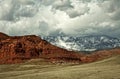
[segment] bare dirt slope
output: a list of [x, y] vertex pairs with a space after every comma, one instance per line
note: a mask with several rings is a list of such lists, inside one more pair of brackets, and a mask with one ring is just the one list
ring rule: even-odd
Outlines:
[[103, 61], [99, 61], [91, 63], [79, 65], [75, 64], [74, 65], [69, 63], [65, 64], [66, 63], [59, 65], [61, 64], [52, 64], [47, 61], [46, 61], [42, 59], [33, 59], [28, 61], [28, 62], [21, 64], [5, 65], [0, 65], [0, 79], [120, 79], [120, 55], [116, 56], [114, 56], [110, 58], [102, 60]]

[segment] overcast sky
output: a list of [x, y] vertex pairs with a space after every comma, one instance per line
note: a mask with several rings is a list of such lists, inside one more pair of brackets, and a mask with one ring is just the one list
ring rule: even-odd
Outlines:
[[23, 35], [28, 34], [45, 35], [49, 35], [56, 34], [60, 32], [62, 32], [69, 35], [77, 35], [81, 36], [88, 35], [106, 35], [120, 37], [120, 0], [0, 0], [0, 31], [6, 33], [10, 35]]

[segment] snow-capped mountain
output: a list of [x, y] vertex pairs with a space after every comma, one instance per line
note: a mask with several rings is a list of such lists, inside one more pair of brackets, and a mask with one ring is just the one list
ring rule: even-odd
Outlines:
[[118, 47], [120, 47], [120, 39], [111, 37], [104, 35], [89, 36], [80, 37], [76, 36], [77, 37], [65, 35], [59, 35], [57, 36], [51, 36], [41, 37], [45, 40], [46, 40], [52, 44], [57, 46], [63, 48], [70, 50], [83, 51], [93, 51], [97, 50], [106, 49]]

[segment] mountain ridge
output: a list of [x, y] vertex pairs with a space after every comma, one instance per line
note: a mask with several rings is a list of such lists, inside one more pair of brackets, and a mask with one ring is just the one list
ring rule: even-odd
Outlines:
[[[113, 56], [114, 55], [120, 54], [120, 48], [113, 49], [107, 50], [103, 50], [94, 52], [90, 54], [88, 54], [81, 52], [69, 51], [65, 49], [57, 47], [57, 46], [51, 44], [45, 40], [41, 39], [39, 36], [33, 35], [17, 36], [6, 36], [6, 34], [2, 33], [0, 35], [0, 39], [3, 39], [1, 40], [0, 41], [0, 64], [12, 64], [21, 63], [27, 60], [33, 59], [36, 58], [42, 58], [48, 60], [53, 63], [62, 63], [66, 62], [81, 63], [85, 63], [92, 62], [104, 59], [104, 58]], [[5, 39], [2, 38], [5, 37]]]
[[[82, 54], [74, 52], [75, 51], [68, 51], [64, 49], [60, 48], [50, 44], [50, 43], [46, 41], [41, 39], [40, 37], [33, 35], [28, 35], [24, 36], [10, 36], [5, 39], [1, 40], [0, 41], [0, 64], [3, 63], [19, 63], [25, 61], [23, 60], [28, 60], [34, 58], [43, 58], [51, 60], [51, 61], [56, 60], [75, 61], [81, 61], [80, 58], [82, 55]], [[1, 34], [0, 39], [5, 35], [3, 34]]]
[[76, 36], [77, 37], [66, 35], [59, 35], [57, 36], [46, 36], [41, 38], [45, 40], [46, 40], [52, 44], [57, 46], [68, 50], [81, 51], [87, 51], [85, 52], [100, 50], [109, 49], [113, 48], [120, 47], [120, 39], [113, 37], [112, 37], [105, 35], [97, 35], [99, 36], [95, 35], [85, 36], [84, 37]]

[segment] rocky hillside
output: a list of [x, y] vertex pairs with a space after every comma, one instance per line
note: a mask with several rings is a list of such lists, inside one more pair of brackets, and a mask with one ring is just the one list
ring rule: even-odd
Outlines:
[[46, 41], [41, 39], [40, 37], [33, 35], [20, 36], [16, 36], [10, 37], [2, 33], [0, 33], [0, 64], [5, 63], [15, 63], [24, 62], [22, 61], [27, 60], [33, 58], [39, 58], [39, 57], [51, 60], [52, 61], [57, 59], [58, 60], [73, 61], [80, 61], [80, 56], [81, 58], [82, 54], [73, 52], [74, 51], [68, 51], [64, 49], [57, 47], [53, 45], [52, 45]]
[[101, 51], [97, 51], [91, 54], [86, 54], [80, 53], [82, 52], [77, 53], [73, 51], [69, 51], [55, 46], [50, 44], [50, 43], [44, 40], [43, 40], [39, 37], [34, 35], [18, 36], [9, 36], [5, 34], [1, 33], [0, 34], [0, 64], [5, 64], [18, 63], [25, 62], [23, 61], [28, 60], [34, 58], [43, 58], [50, 61], [51, 62], [55, 63], [56, 62], [60, 63], [67, 62], [81, 63], [82, 62], [91, 62], [99, 60], [116, 54], [120, 54], [120, 49], [118, 48], [119, 49], [105, 50]]

